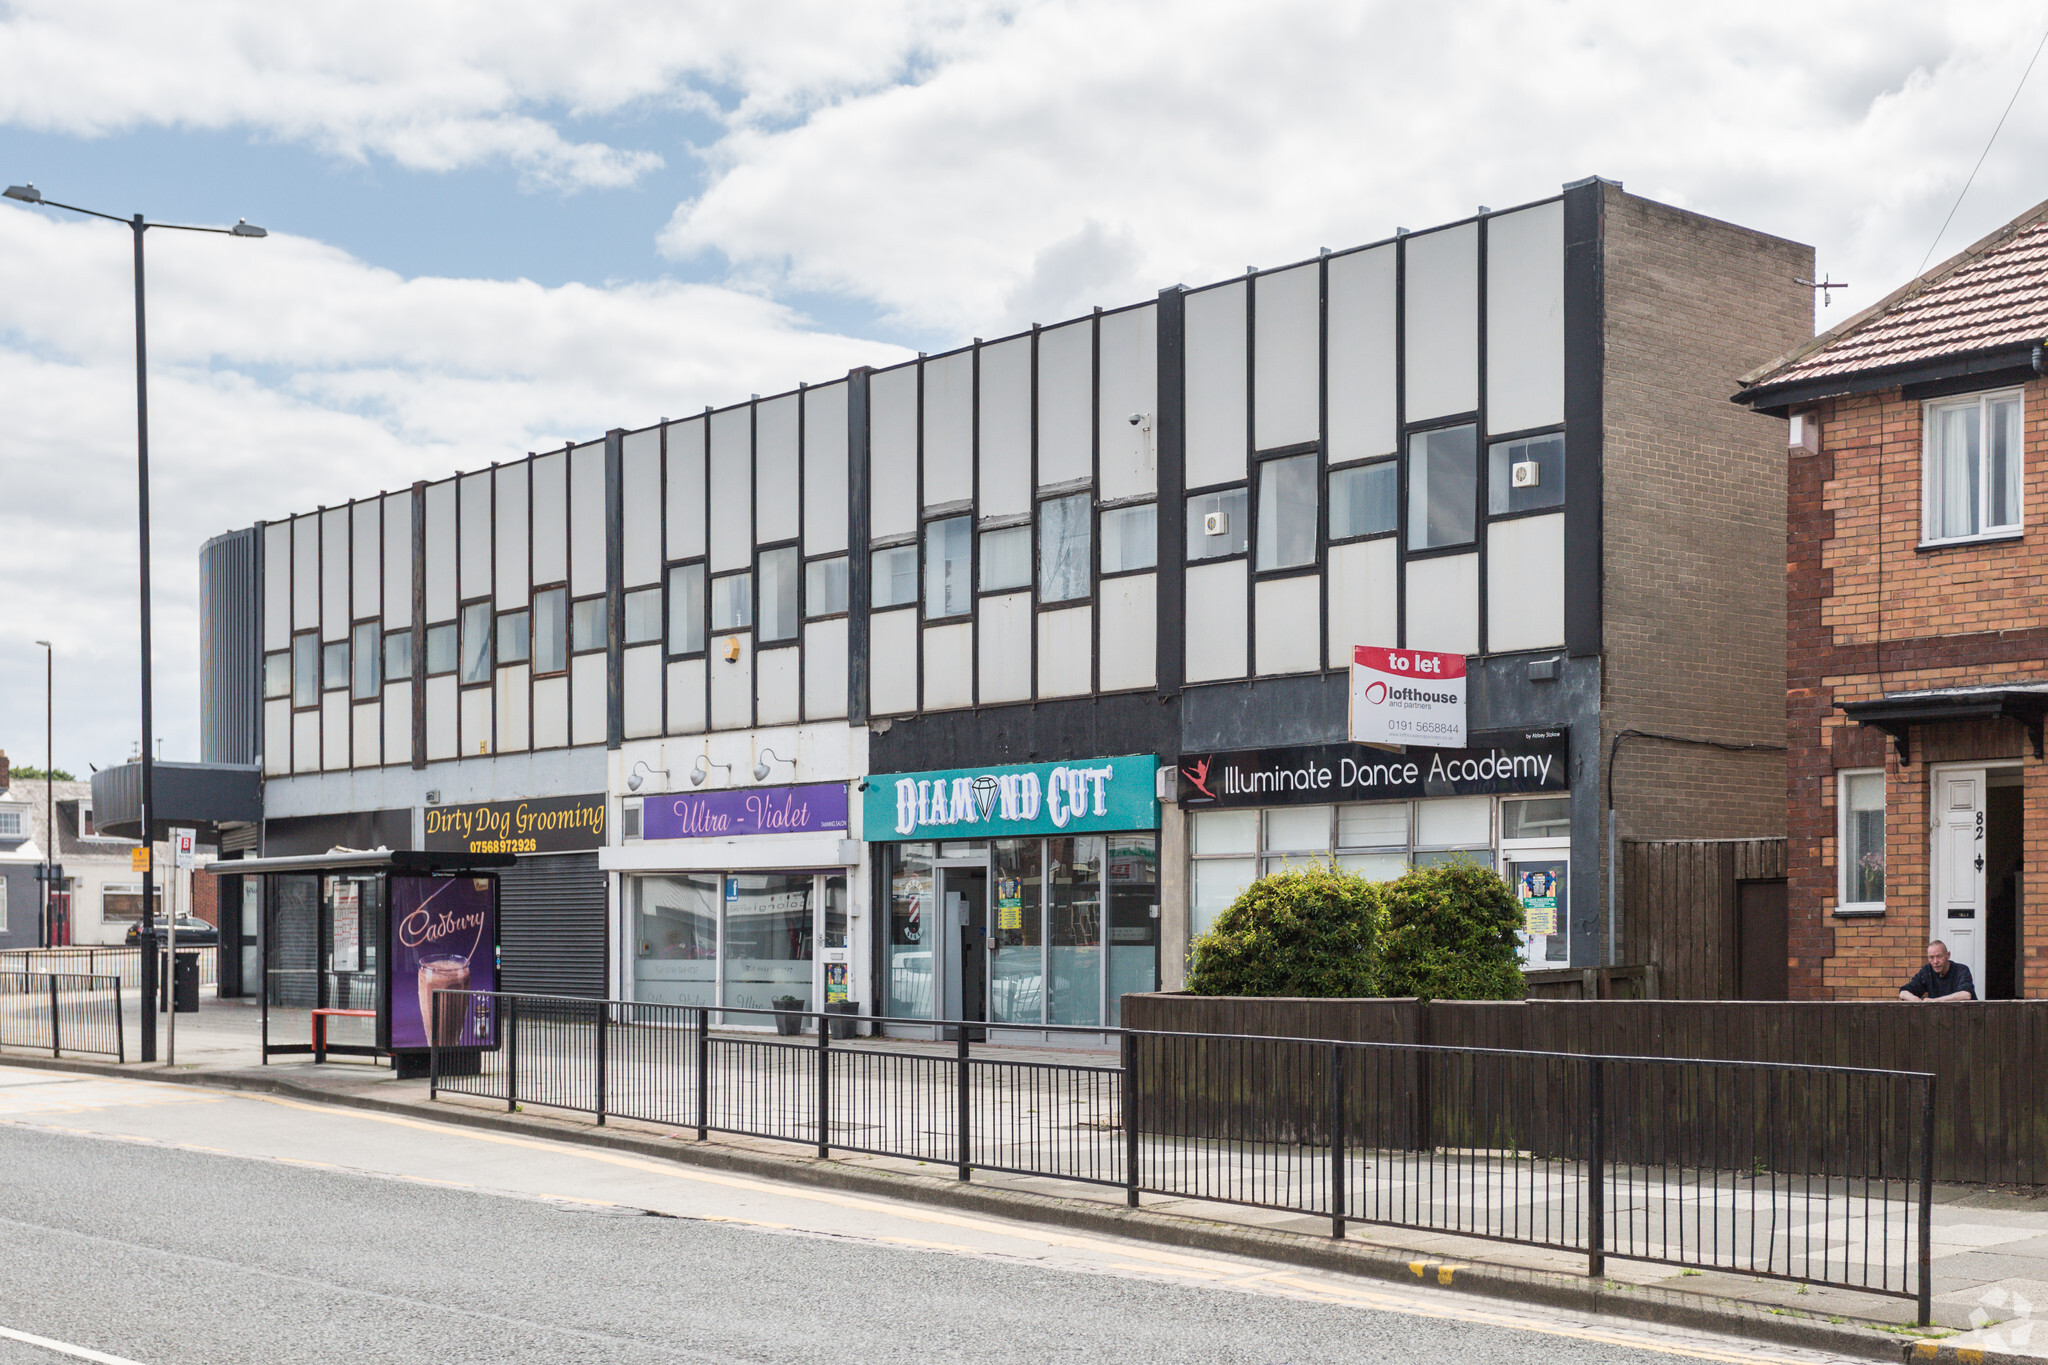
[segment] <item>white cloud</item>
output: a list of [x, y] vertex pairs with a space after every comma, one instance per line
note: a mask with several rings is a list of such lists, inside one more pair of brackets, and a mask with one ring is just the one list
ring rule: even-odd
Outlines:
[[[714, 286], [675, 284], [545, 288], [528, 282], [401, 278], [320, 244], [281, 235], [259, 242], [183, 234], [150, 237], [150, 383], [158, 724], [169, 757], [197, 756], [197, 549], [213, 534], [624, 427], [901, 358], [893, 347], [817, 332], [776, 302]], [[0, 392], [8, 395], [8, 420], [0, 429], [0, 541], [10, 567], [6, 633], [22, 642], [49, 637], [58, 649], [60, 762], [125, 758], [137, 732], [134, 390], [128, 242], [112, 225], [58, 222], [12, 206], [0, 212], [0, 296], [10, 300], [0, 339]], [[18, 761], [40, 753], [41, 651], [0, 648], [0, 710]]]

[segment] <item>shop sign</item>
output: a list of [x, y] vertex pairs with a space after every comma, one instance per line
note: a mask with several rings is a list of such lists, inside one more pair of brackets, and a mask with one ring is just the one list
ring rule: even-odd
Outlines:
[[606, 798], [602, 792], [588, 795], [426, 807], [424, 848], [431, 851], [528, 854], [586, 851], [604, 846]]
[[1160, 764], [1152, 755], [1134, 755], [1055, 764], [1008, 765], [977, 769], [875, 775], [867, 779], [863, 803], [865, 837], [871, 841], [1007, 837], [1038, 834], [1076, 834], [1152, 829], [1158, 825], [1155, 774]]
[[1363, 744], [1460, 748], [1467, 744], [1466, 657], [1438, 652], [1355, 646], [1350, 685], [1350, 739]]
[[1222, 753], [1181, 755], [1177, 787], [1179, 802], [1185, 808], [1252, 807], [1372, 801], [1409, 798], [1564, 791], [1569, 789], [1567, 734], [1562, 729], [1475, 736], [1471, 747], [1393, 754], [1356, 744], [1287, 747]]
[[642, 838], [647, 840], [793, 833], [844, 832], [848, 826], [848, 798], [845, 784], [820, 784], [652, 796], [645, 798], [642, 810]]

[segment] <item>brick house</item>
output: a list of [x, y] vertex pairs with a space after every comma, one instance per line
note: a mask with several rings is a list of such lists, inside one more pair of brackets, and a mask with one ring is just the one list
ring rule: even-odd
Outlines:
[[1890, 997], [1936, 936], [1971, 967], [1985, 999], [2048, 995], [2048, 921], [2023, 909], [2048, 902], [2048, 767], [2043, 762], [2043, 717], [2048, 714], [2048, 548], [2036, 528], [2048, 489], [2042, 339], [2048, 332], [2048, 204], [2041, 205], [1808, 344], [1746, 377], [1735, 402], [1788, 419], [1787, 489], [1789, 979], [1793, 998]]

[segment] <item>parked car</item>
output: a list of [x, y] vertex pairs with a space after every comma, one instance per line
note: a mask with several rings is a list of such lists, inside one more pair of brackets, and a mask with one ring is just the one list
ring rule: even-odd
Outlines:
[[[179, 947], [205, 947], [218, 945], [219, 933], [216, 927], [195, 917], [180, 915], [177, 920], [176, 933]], [[129, 945], [137, 944], [140, 937], [140, 922], [129, 927], [124, 940]], [[155, 928], [160, 942], [166, 937], [168, 926], [160, 921]]]

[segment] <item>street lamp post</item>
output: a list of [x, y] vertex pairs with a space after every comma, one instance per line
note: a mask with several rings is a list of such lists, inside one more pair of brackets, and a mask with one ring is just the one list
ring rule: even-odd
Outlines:
[[42, 904], [39, 928], [39, 947], [53, 948], [51, 910], [54, 903], [53, 877], [57, 837], [54, 815], [53, 645], [49, 640], [37, 640], [36, 644], [46, 649], [46, 830]]
[[151, 222], [138, 213], [128, 219], [46, 199], [32, 183], [6, 188], [4, 197], [33, 205], [44, 205], [130, 226], [133, 236], [138, 442], [137, 468], [140, 557], [140, 645], [141, 765], [140, 836], [145, 855], [141, 893], [141, 994], [144, 1006], [141, 1017], [140, 1060], [156, 1061], [157, 958], [155, 940], [153, 842], [154, 819], [150, 535], [144, 269], [144, 234], [150, 227], [252, 238], [266, 237], [266, 231], [243, 220], [229, 229]]

